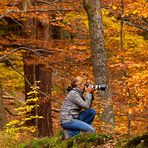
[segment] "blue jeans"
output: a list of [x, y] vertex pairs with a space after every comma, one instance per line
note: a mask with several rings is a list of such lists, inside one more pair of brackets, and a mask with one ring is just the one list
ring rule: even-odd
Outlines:
[[72, 121], [68, 122], [65, 123], [61, 125], [63, 129], [69, 130], [68, 131], [68, 137], [70, 138], [80, 133], [80, 131], [87, 132], [91, 132], [91, 133], [95, 132], [94, 128], [91, 125], [93, 121], [96, 114], [96, 111], [93, 109], [87, 109], [79, 113], [79, 115], [78, 119], [73, 119]]

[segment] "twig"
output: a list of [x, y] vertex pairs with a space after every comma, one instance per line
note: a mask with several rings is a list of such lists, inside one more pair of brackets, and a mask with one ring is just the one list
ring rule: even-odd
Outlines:
[[[33, 86], [29, 81], [26, 76], [25, 76], [20, 72], [19, 71], [17, 68], [15, 68], [10, 60], [8, 60], [9, 63], [12, 68], [16, 71], [23, 77], [24, 77], [25, 81], [29, 84], [30, 87]], [[39, 90], [37, 90], [38, 92], [47, 98], [48, 96], [49, 95]], [[52, 98], [51, 99], [52, 101], [57, 103], [61, 105], [62, 103], [61, 102], [56, 100]]]
[[131, 26], [141, 29], [145, 31], [148, 31], [148, 28], [143, 27], [145, 26], [140, 26], [135, 24], [128, 21], [123, 20], [124, 23], [130, 26]]
[[10, 10], [6, 10], [8, 11], [0, 16], [0, 20], [6, 16], [7, 14], [12, 12], [14, 8], [14, 7], [16, 4], [15, 2]]
[[49, 2], [41, 0], [34, 0], [37, 2], [50, 5], [53, 3], [62, 2], [59, 0], [55, 0], [51, 2]]
[[[37, 2], [46, 4], [50, 5], [54, 3], [59, 3], [64, 2], [62, 3], [67, 3], [71, 4], [71, 3], [64, 0], [56, 0], [49, 2], [41, 0], [34, 0]], [[71, 2], [79, 2], [79, 0], [74, 0]]]
[[12, 13], [25, 13], [38, 12], [44, 12], [57, 11], [55, 12], [60, 11], [65, 11], [69, 12], [70, 11], [74, 11], [74, 9], [68, 9], [64, 8], [66, 9], [56, 9], [58, 10], [52, 9], [39, 9], [25, 10], [12, 10], [14, 9], [8, 10], [4, 15], [3, 13], [0, 17], [0, 20], [6, 16], [7, 14]]
[[8, 96], [4, 95], [3, 94], [2, 99], [11, 100], [15, 100], [15, 98], [11, 96]]
[[20, 47], [12, 50], [0, 57], [0, 61], [4, 59], [6, 57], [12, 53], [17, 51], [20, 50], [26, 50], [34, 53], [35, 55], [40, 56], [42, 55], [38, 52], [44, 52], [42, 51], [48, 52], [52, 54], [52, 52], [50, 52], [44, 49], [35, 49], [35, 50], [30, 48], [24, 47]]
[[20, 72], [19, 71], [17, 68], [15, 68], [10, 60], [8, 60], [9, 63], [12, 68], [23, 77], [24, 77], [25, 81], [29, 84], [30, 88], [32, 85], [26, 77]]
[[50, 109], [54, 112], [55, 112], [59, 113], [60, 111], [60, 109]]
[[23, 28], [25, 27], [19, 22], [13, 18], [11, 17], [12, 20], [16, 23]]
[[9, 110], [5, 107], [4, 108], [10, 115], [15, 116], [19, 116], [16, 114], [14, 114]]

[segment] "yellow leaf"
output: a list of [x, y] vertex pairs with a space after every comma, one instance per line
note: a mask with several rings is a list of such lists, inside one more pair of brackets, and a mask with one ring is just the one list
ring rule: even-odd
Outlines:
[[117, 8], [116, 6], [112, 6], [112, 7], [115, 11]]
[[113, 21], [116, 21], [115, 17], [112, 16], [110, 19]]
[[132, 12], [134, 13], [132, 14], [135, 14], [139, 11], [136, 10]]

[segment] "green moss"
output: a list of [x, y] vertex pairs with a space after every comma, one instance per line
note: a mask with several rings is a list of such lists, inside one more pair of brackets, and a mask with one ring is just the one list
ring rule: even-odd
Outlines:
[[19, 144], [17, 148], [25, 148], [26, 146], [26, 144], [24, 143], [20, 143], [22, 144]]
[[[107, 143], [107, 141], [112, 140], [114, 139], [111, 136], [110, 136], [102, 134], [92, 133], [94, 134], [88, 133], [82, 133], [71, 138], [72, 139], [64, 140], [63, 133], [61, 132], [56, 135], [52, 137], [47, 137], [39, 139], [33, 140], [31, 142], [27, 143], [21, 143], [16, 147], [19, 148], [86, 148], [97, 147], [100, 145]], [[114, 140], [113, 143], [116, 143], [115, 148], [147, 148], [148, 146], [148, 133], [145, 133], [134, 138], [129, 141], [125, 139], [125, 140], [116, 141]]]
[[62, 133], [59, 133], [59, 134], [50, 138], [48, 137], [43, 138], [34, 140], [27, 144], [23, 143], [20, 144], [16, 147], [19, 148], [92, 148], [90, 147], [105, 143], [107, 141], [112, 138], [106, 135], [100, 134], [96, 134], [82, 133], [73, 137], [72, 138], [67, 140], [63, 140], [63, 136]]
[[85, 147], [83, 148], [87, 147], [87, 148], [98, 145], [103, 144], [107, 141], [111, 139], [111, 137], [106, 135], [101, 134], [97, 134], [93, 133], [95, 134], [86, 133], [82, 133], [80, 134], [75, 136], [67, 141], [67, 147], [72, 147], [72, 148], [74, 147], [81, 148]]

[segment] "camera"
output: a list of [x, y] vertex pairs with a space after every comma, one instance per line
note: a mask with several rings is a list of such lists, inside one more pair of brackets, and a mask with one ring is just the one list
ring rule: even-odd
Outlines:
[[97, 84], [93, 85], [89, 83], [86, 83], [85, 85], [87, 88], [90, 84], [94, 90], [98, 90], [105, 91], [107, 87], [107, 84]]

